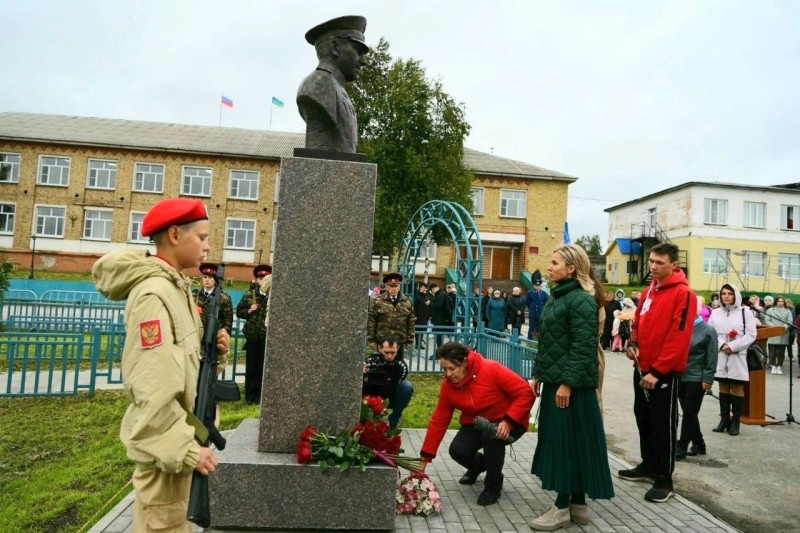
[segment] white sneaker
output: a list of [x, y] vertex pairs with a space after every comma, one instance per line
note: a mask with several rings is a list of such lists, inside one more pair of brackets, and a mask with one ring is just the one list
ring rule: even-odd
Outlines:
[[777, 375], [777, 368], [776, 366], [772, 366], [771, 370], [771, 374], [775, 375], [776, 373]]
[[779, 367], [775, 367], [777, 368], [777, 372], [775, 372], [779, 375], [783, 375], [782, 369]]

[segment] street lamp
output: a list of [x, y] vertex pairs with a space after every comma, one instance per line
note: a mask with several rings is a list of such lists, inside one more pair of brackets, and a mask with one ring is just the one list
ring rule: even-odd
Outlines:
[[36, 236], [34, 233], [32, 236], [31, 234], [32, 244], [31, 261], [29, 279], [33, 280], [34, 278], [34, 264], [36, 245]]

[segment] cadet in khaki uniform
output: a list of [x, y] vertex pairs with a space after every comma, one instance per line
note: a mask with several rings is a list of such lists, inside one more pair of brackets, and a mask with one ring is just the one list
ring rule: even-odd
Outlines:
[[[186, 412], [192, 410], [197, 387], [202, 334], [200, 319], [190, 289], [190, 280], [181, 272], [186, 269], [196, 269], [208, 252], [209, 225], [207, 211], [202, 201], [174, 197], [157, 203], [143, 218], [142, 234], [155, 242], [156, 255], [136, 250], [119, 250], [107, 254], [97, 261], [92, 272], [97, 289], [111, 300], [127, 300], [125, 315], [127, 333], [122, 361], [125, 393], [131, 402], [121, 424], [120, 436], [127, 449], [127, 455], [136, 465], [132, 480], [136, 493], [133, 521], [135, 532], [166, 531], [193, 531], [193, 526], [186, 518], [192, 470], [207, 475], [216, 469], [217, 457], [209, 448], [201, 447], [194, 437], [194, 430], [186, 421]], [[230, 337], [223, 328], [217, 333], [217, 347], [220, 354], [227, 354]]]
[[402, 275], [398, 273], [389, 273], [382, 279], [386, 287], [386, 292], [370, 302], [368, 321], [367, 341], [376, 351], [378, 347], [378, 341], [391, 336], [398, 340], [399, 348], [396, 359], [399, 361], [403, 360], [404, 348], [409, 349], [414, 339], [414, 331], [416, 319], [411, 300], [400, 292], [400, 285], [402, 281]]

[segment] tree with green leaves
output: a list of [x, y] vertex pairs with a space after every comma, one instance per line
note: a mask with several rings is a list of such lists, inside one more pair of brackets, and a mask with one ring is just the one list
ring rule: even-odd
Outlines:
[[4, 256], [0, 256], [0, 298], [2, 298], [5, 292], [9, 288], [10, 284], [10, 280], [9, 280], [11, 273], [14, 269], [14, 263], [10, 260]]
[[[463, 165], [464, 141], [470, 129], [464, 117], [464, 110], [444, 90], [441, 82], [430, 80], [420, 62], [414, 59], [392, 59], [389, 53], [389, 43], [383, 39], [370, 51], [356, 81], [347, 88], [357, 113], [359, 138], [358, 151], [368, 153], [371, 162], [378, 164], [378, 172], [373, 251], [388, 256], [400, 243], [408, 222], [419, 207], [431, 200], [445, 200], [471, 207], [470, 193], [473, 175]], [[440, 244], [446, 242], [446, 232], [432, 236]]]
[[584, 235], [575, 240], [575, 244], [582, 247], [588, 255], [602, 255], [603, 251], [599, 235], [594, 235], [590, 236]]

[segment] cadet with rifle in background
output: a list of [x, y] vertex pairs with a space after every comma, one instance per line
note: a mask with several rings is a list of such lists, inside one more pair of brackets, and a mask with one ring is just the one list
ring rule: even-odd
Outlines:
[[[132, 480], [136, 495], [133, 510], [134, 531], [163, 530], [192, 532], [194, 526], [186, 519], [193, 471], [204, 477], [216, 470], [217, 458], [213, 451], [196, 440], [196, 430], [188, 421], [198, 390], [201, 355], [201, 322], [190, 289], [190, 280], [181, 272], [187, 269], [196, 269], [209, 253], [209, 222], [206, 207], [200, 199], [172, 198], [157, 202], [143, 218], [142, 234], [155, 243], [156, 254], [138, 250], [118, 250], [106, 254], [95, 263], [91, 274], [100, 293], [112, 300], [127, 300], [125, 315], [127, 332], [122, 361], [125, 394], [131, 402], [122, 420], [120, 436], [129, 457], [136, 465]], [[210, 333], [211, 345], [215, 341], [219, 355], [227, 354], [230, 336], [223, 328]]]
[[220, 318], [219, 320], [221, 327], [225, 328], [228, 333], [232, 335], [233, 317], [233, 310], [231, 297], [221, 288], [221, 284], [223, 280], [216, 282], [216, 274], [218, 265], [214, 263], [202, 263], [199, 268], [202, 276], [203, 288], [193, 290], [197, 304], [198, 309], [201, 315], [201, 320], [204, 325], [207, 324], [209, 317], [209, 303], [214, 292], [215, 287], [220, 286]]
[[266, 264], [256, 265], [252, 272], [255, 278], [251, 283], [250, 290], [245, 293], [237, 306], [236, 313], [239, 318], [247, 320], [242, 331], [246, 339], [244, 347], [246, 352], [245, 387], [245, 401], [249, 404], [260, 404], [265, 352], [266, 330], [266, 319], [268, 308], [268, 296], [270, 284], [264, 282], [271, 276], [272, 267]]

